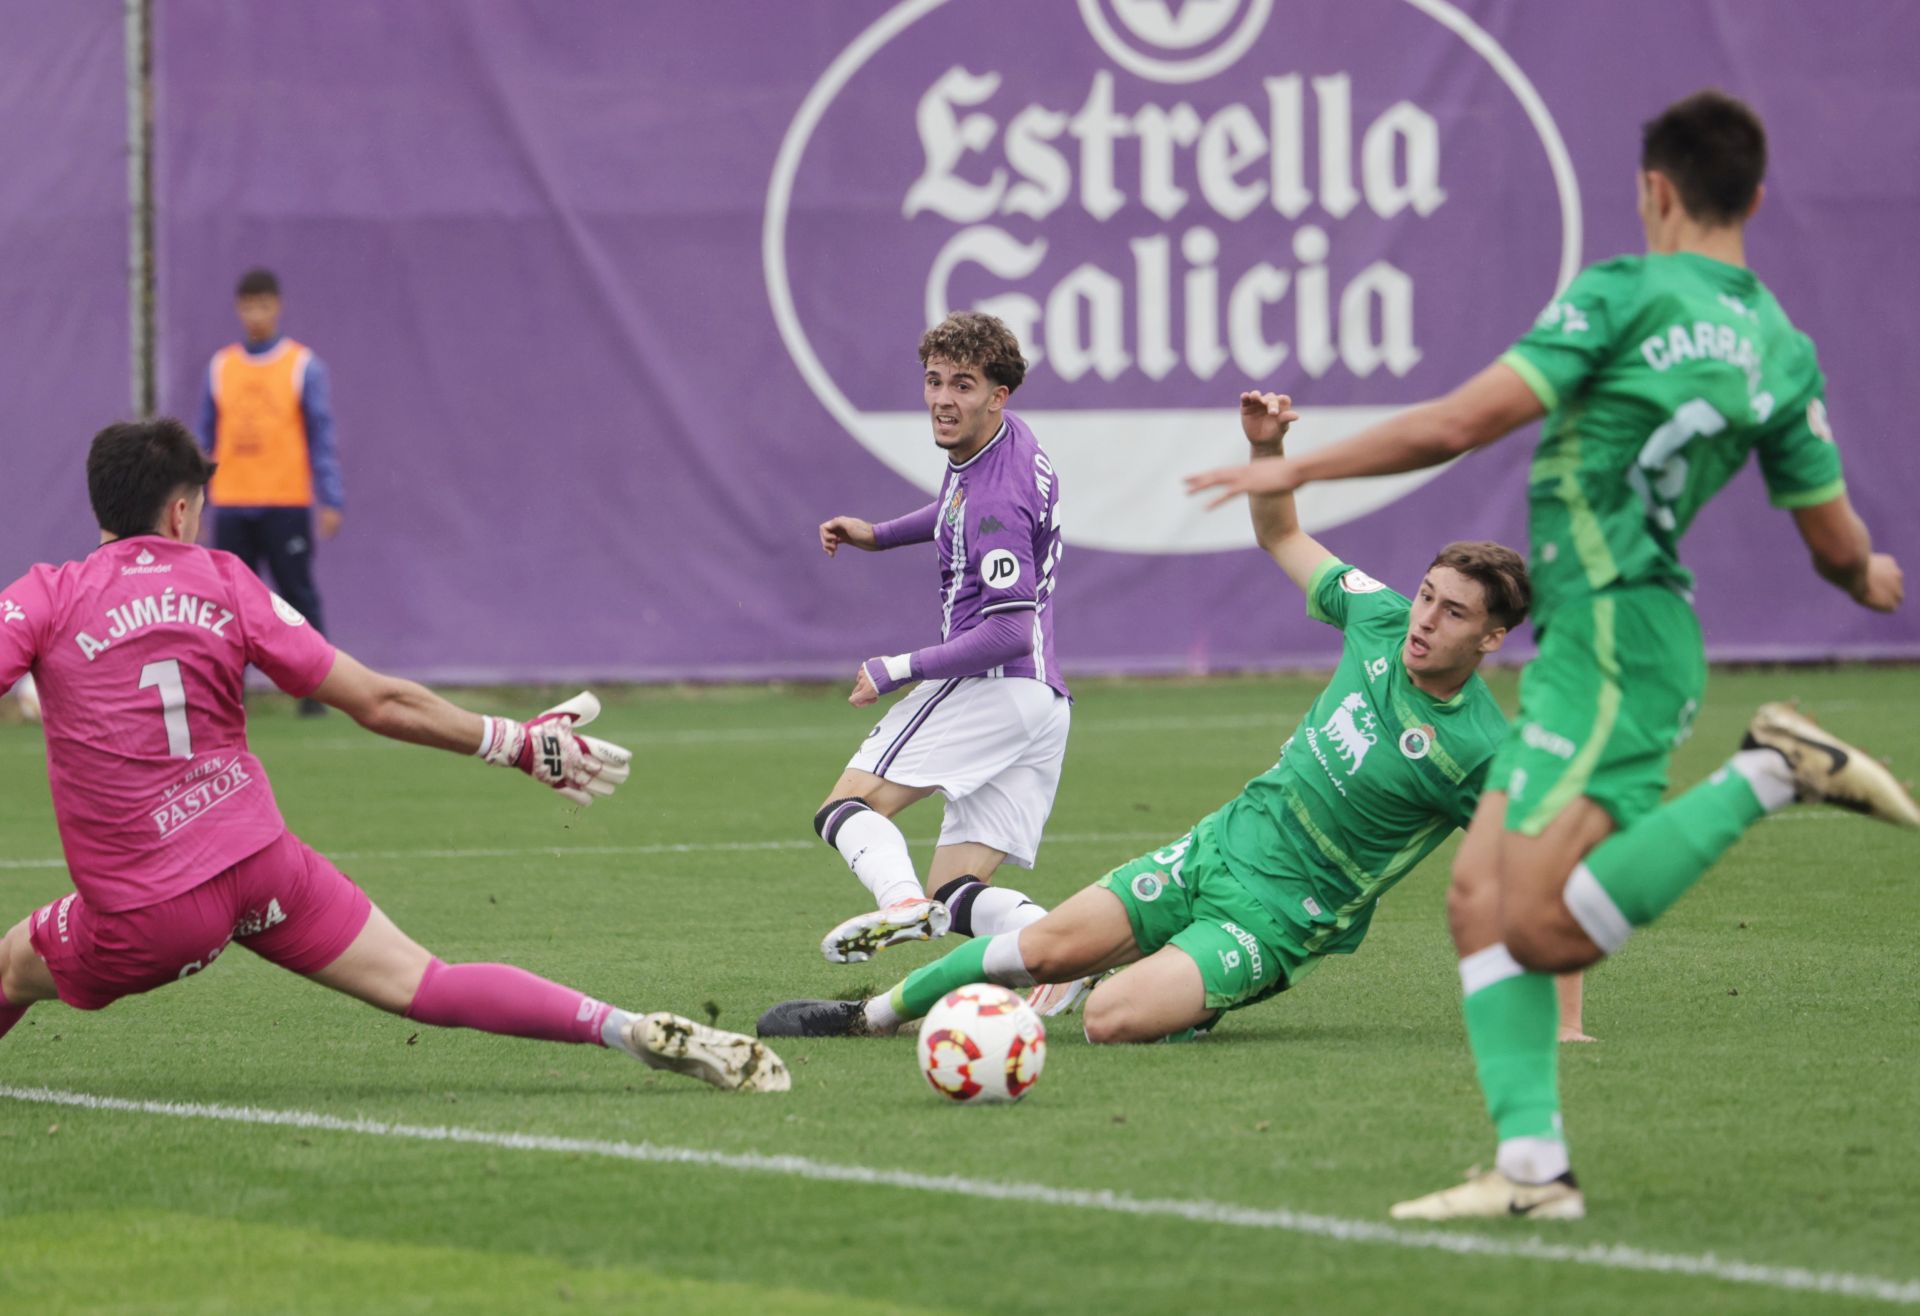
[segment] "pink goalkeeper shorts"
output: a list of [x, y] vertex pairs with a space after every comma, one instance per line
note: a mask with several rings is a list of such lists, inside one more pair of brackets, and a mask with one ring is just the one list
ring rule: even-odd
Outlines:
[[188, 976], [211, 964], [233, 940], [267, 960], [297, 973], [311, 974], [334, 962], [366, 924], [373, 906], [366, 894], [327, 860], [288, 831], [267, 847], [198, 886], [153, 906], [110, 913], [92, 910], [77, 892], [37, 910], [31, 921], [31, 944], [49, 967], [61, 1000], [76, 1008], [91, 1010]]

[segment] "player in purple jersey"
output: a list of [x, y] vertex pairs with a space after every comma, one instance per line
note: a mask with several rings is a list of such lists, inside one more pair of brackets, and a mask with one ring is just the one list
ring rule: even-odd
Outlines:
[[375, 673], [334, 647], [232, 555], [196, 545], [213, 467], [178, 420], [113, 425], [95, 437], [88, 459], [89, 492], [102, 543], [80, 563], [36, 567], [0, 591], [0, 689], [33, 671], [42, 696], [52, 801], [75, 891], [44, 906], [0, 937], [0, 1037], [35, 1003], [56, 998], [88, 1011], [201, 971], [235, 941], [269, 961], [380, 1008], [425, 1023], [552, 1041], [602, 1045], [723, 1088], [778, 1092], [790, 1086], [786, 1067], [760, 1042], [664, 1013], [632, 1014], [507, 964], [446, 964], [401, 932], [355, 884], [286, 829], [264, 769], [248, 748], [242, 682], [251, 663], [292, 696], [319, 698], [377, 734], [513, 766], [585, 806], [627, 779], [629, 751], [577, 732], [600, 708], [586, 693], [526, 723], [463, 711], [420, 685]]
[[[940, 642], [908, 653], [869, 658], [857, 673], [849, 703], [862, 708], [910, 682], [920, 682], [873, 728], [816, 814], [815, 827], [874, 896], [876, 907], [833, 928], [821, 945], [830, 962], [860, 962], [886, 946], [945, 934], [994, 935], [1023, 927], [1045, 912], [1019, 892], [988, 885], [1002, 862], [1031, 868], [1058, 783], [1068, 733], [1070, 699], [1053, 651], [1053, 598], [1060, 555], [1059, 486], [1052, 465], [1026, 425], [1004, 407], [1027, 369], [1016, 338], [1001, 321], [987, 314], [952, 314], [920, 340], [924, 393], [935, 441], [949, 459], [937, 499], [915, 512], [878, 525], [841, 515], [820, 526], [821, 546], [830, 557], [844, 544], [870, 552], [932, 541], [940, 568]], [[938, 790], [947, 800], [939, 841], [924, 890], [893, 815]]]

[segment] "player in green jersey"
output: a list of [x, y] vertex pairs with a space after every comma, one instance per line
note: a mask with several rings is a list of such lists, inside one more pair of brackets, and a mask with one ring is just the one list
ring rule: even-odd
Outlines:
[[[1472, 817], [1506, 721], [1476, 669], [1529, 610], [1530, 590], [1519, 554], [1493, 543], [1457, 543], [1440, 550], [1411, 600], [1345, 563], [1300, 529], [1289, 493], [1253, 499], [1256, 537], [1306, 596], [1309, 615], [1344, 632], [1339, 666], [1281, 751], [1279, 762], [1185, 836], [1112, 872], [1019, 932], [975, 939], [869, 1001], [791, 1001], [773, 1007], [759, 1021], [762, 1036], [885, 1034], [922, 1015], [950, 990], [983, 981], [1014, 987], [1069, 983], [1123, 964], [1135, 966], [1098, 984], [1086, 1004], [1085, 1033], [1094, 1042], [1149, 1041], [1179, 1035], [1296, 984], [1325, 957], [1358, 948], [1380, 895]], [[1242, 422], [1256, 449], [1277, 452], [1292, 415], [1286, 398], [1252, 392], [1242, 396]]]
[[1448, 912], [1460, 960], [1468, 1036], [1500, 1146], [1493, 1171], [1394, 1208], [1396, 1218], [1510, 1217], [1577, 1218], [1585, 1213], [1561, 1129], [1552, 992], [1547, 974], [1591, 965], [1673, 904], [1754, 821], [1797, 800], [1824, 800], [1906, 826], [1920, 826], [1920, 809], [1883, 767], [1783, 705], [1763, 705], [1726, 768], [1662, 807], [1670, 751], [1687, 733], [1703, 692], [1707, 666], [1678, 543], [1697, 513], [1756, 450], [1772, 503], [1789, 510], [1820, 574], [1867, 608], [1891, 612], [1904, 593], [1899, 564], [1878, 552], [1846, 497], [1813, 348], [1745, 264], [1744, 226], [1759, 204], [1766, 157], [1763, 127], [1748, 106], [1720, 92], [1698, 92], [1645, 124], [1637, 196], [1649, 254], [1605, 261], [1582, 272], [1507, 355], [1454, 391], [1317, 452], [1189, 477], [1189, 489], [1269, 494], [1319, 480], [1412, 470], [1441, 463], [1546, 415], [1528, 486], [1539, 654], [1523, 676], [1520, 714], [1490, 772], [1490, 784], [1456, 859]]

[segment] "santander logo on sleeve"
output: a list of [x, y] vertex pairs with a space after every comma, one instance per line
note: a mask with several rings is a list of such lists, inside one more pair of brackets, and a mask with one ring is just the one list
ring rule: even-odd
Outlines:
[[[956, 308], [989, 311], [1010, 324], [1032, 364], [1015, 403], [1075, 493], [1070, 541], [1147, 554], [1219, 551], [1250, 542], [1244, 517], [1211, 516], [1181, 492], [1180, 474], [1246, 456], [1232, 407], [1243, 387], [1288, 390], [1304, 415], [1288, 445], [1302, 453], [1450, 386], [1492, 360], [1577, 271], [1581, 248], [1578, 182], [1556, 125], [1526, 73], [1493, 37], [1445, 0], [1083, 0], [1037, 7], [1026, 0], [901, 0], [823, 67], [788, 125], [768, 188], [762, 254], [771, 310], [786, 348], [822, 407], [879, 461], [931, 492], [942, 472], [912, 378], [897, 368], [925, 328]], [[1405, 497], [1436, 471], [1311, 486], [1301, 496], [1302, 521], [1323, 530]], [[861, 315], [846, 315], [845, 288], [862, 288]]]

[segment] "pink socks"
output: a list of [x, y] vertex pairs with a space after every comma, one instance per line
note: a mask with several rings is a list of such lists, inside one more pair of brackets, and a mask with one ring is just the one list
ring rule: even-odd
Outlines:
[[559, 1042], [604, 1044], [601, 1027], [611, 1007], [579, 992], [510, 965], [491, 963], [447, 964], [435, 957], [430, 963], [405, 1017], [434, 1026], [469, 1028], [501, 1035]]

